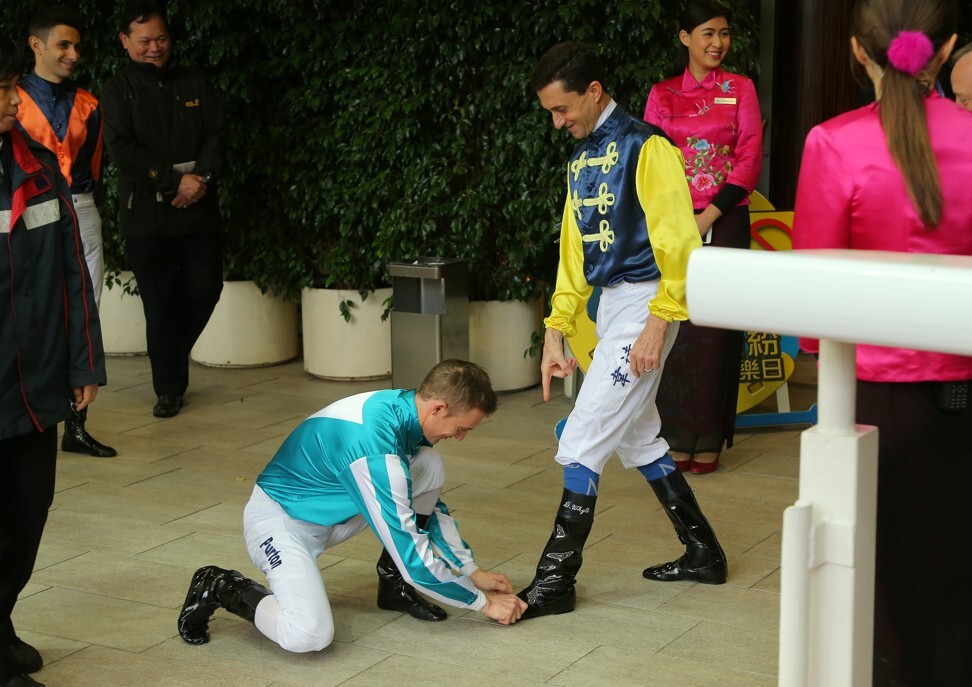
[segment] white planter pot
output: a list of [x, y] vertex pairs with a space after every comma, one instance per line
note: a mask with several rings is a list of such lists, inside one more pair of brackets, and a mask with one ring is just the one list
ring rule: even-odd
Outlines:
[[[125, 294], [123, 286], [112, 284], [110, 289], [107, 282], [102, 292], [99, 311], [105, 354], [110, 355], [143, 355], [147, 353], [146, 324], [141, 298], [136, 295]], [[126, 271], [120, 273], [122, 285], [135, 283], [132, 272]]]
[[[381, 319], [386, 300], [391, 297], [392, 288], [374, 290], [363, 302], [356, 290], [304, 288], [301, 303], [304, 358], [304, 369], [316, 377], [332, 380], [363, 380], [384, 378], [391, 375], [391, 337], [390, 318]], [[346, 322], [340, 312], [340, 303], [344, 301], [353, 301], [350, 322]]]
[[192, 350], [191, 358], [200, 364], [216, 367], [256, 367], [274, 365], [294, 359], [298, 354], [297, 305], [269, 293], [264, 294], [252, 281], [225, 281], [218, 303], [207, 325]]
[[490, 376], [495, 391], [510, 391], [532, 387], [540, 382], [540, 357], [524, 356], [524, 352], [530, 347], [532, 333], [540, 328], [542, 319], [539, 299], [531, 302], [511, 301], [473, 301], [469, 303], [469, 316], [470, 322], [469, 341], [471, 361], [483, 367]]

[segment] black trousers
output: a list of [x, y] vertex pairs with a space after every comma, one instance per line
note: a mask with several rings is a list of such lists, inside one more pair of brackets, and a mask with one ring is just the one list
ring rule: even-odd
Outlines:
[[185, 394], [188, 384], [190, 351], [206, 325], [218, 301], [222, 286], [222, 256], [219, 232], [213, 228], [186, 235], [159, 237], [125, 237], [128, 264], [134, 273], [143, 305], [146, 321], [148, 351], [152, 368], [153, 386], [157, 396]]
[[0, 683], [4, 683], [17, 673], [7, 647], [16, 635], [10, 618], [19, 594], [30, 579], [54, 494], [57, 447], [56, 425], [42, 432], [32, 432], [0, 441], [0, 464], [3, 474], [0, 490]]
[[874, 686], [923, 687], [934, 685], [972, 685], [972, 656], [968, 649], [972, 592], [972, 499], [968, 496], [972, 483], [972, 408], [954, 411], [939, 410], [934, 401], [940, 385], [933, 383], [888, 383], [858, 382], [857, 422], [879, 427], [879, 453], [876, 556], [874, 654]]

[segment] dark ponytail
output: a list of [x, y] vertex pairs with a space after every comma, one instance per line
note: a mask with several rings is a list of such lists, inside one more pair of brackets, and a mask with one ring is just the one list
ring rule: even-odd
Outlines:
[[[903, 175], [910, 199], [925, 227], [934, 228], [941, 220], [943, 200], [937, 162], [932, 150], [925, 108], [925, 98], [933, 87], [934, 75], [929, 70], [945, 42], [955, 33], [958, 11], [956, 0], [858, 0], [854, 10], [853, 29], [855, 37], [871, 61], [882, 71], [879, 107], [880, 120], [891, 155]], [[909, 60], [895, 57], [895, 41], [907, 41], [919, 33], [930, 42], [928, 58], [918, 65], [908, 64]], [[906, 52], [911, 56], [920, 51], [911, 46]], [[894, 58], [889, 60], [889, 50]]]

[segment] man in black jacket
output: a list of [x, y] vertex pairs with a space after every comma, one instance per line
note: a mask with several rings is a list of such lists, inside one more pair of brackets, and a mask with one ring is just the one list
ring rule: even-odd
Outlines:
[[152, 2], [139, 2], [122, 11], [120, 40], [131, 58], [104, 86], [102, 94], [105, 144], [119, 174], [120, 225], [126, 244], [127, 259], [137, 281], [146, 317], [148, 349], [157, 401], [152, 413], [158, 417], [171, 417], [179, 413], [188, 383], [189, 354], [218, 301], [222, 286], [222, 262], [215, 181], [223, 170], [224, 146], [223, 110], [221, 98], [198, 69], [175, 64], [166, 18]]
[[30, 578], [54, 493], [58, 422], [65, 420], [71, 411], [70, 398], [80, 412], [95, 399], [99, 385], [106, 382], [100, 325], [70, 191], [52, 152], [22, 135], [14, 126], [21, 99], [16, 86], [22, 67], [18, 51], [6, 38], [0, 38], [0, 468], [0, 687], [44, 687], [26, 674], [40, 670], [44, 662], [38, 651], [18, 638], [10, 618], [18, 596]]

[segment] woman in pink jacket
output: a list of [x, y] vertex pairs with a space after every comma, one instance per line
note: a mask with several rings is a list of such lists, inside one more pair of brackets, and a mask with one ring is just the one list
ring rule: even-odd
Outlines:
[[[844, 248], [972, 256], [972, 115], [934, 92], [935, 77], [954, 46], [958, 10], [956, 0], [859, 0], [854, 10], [852, 50], [873, 84], [877, 102], [839, 116], [812, 129], [805, 144], [795, 209], [794, 248]], [[967, 646], [970, 628], [972, 553], [972, 413], [967, 398], [972, 372], [971, 357], [860, 345], [857, 349], [857, 421], [879, 427], [879, 462], [875, 618], [875, 685], [972, 685], [972, 657]], [[816, 350], [816, 341], [802, 341], [803, 348]], [[908, 327], [908, 312], [901, 312], [901, 327]]]
[[[762, 158], [762, 122], [756, 91], [750, 79], [722, 70], [721, 65], [729, 51], [731, 40], [727, 10], [710, 1], [689, 2], [680, 20], [679, 38], [683, 46], [684, 71], [650, 89], [644, 119], [664, 130], [683, 153], [699, 231], [706, 243], [721, 247], [748, 248], [750, 242], [749, 195], [759, 180]], [[723, 445], [732, 446], [743, 333], [695, 326], [685, 321], [680, 327], [677, 341], [667, 360], [656, 401], [663, 424], [661, 435], [667, 440], [678, 469], [700, 474], [715, 471]]]

